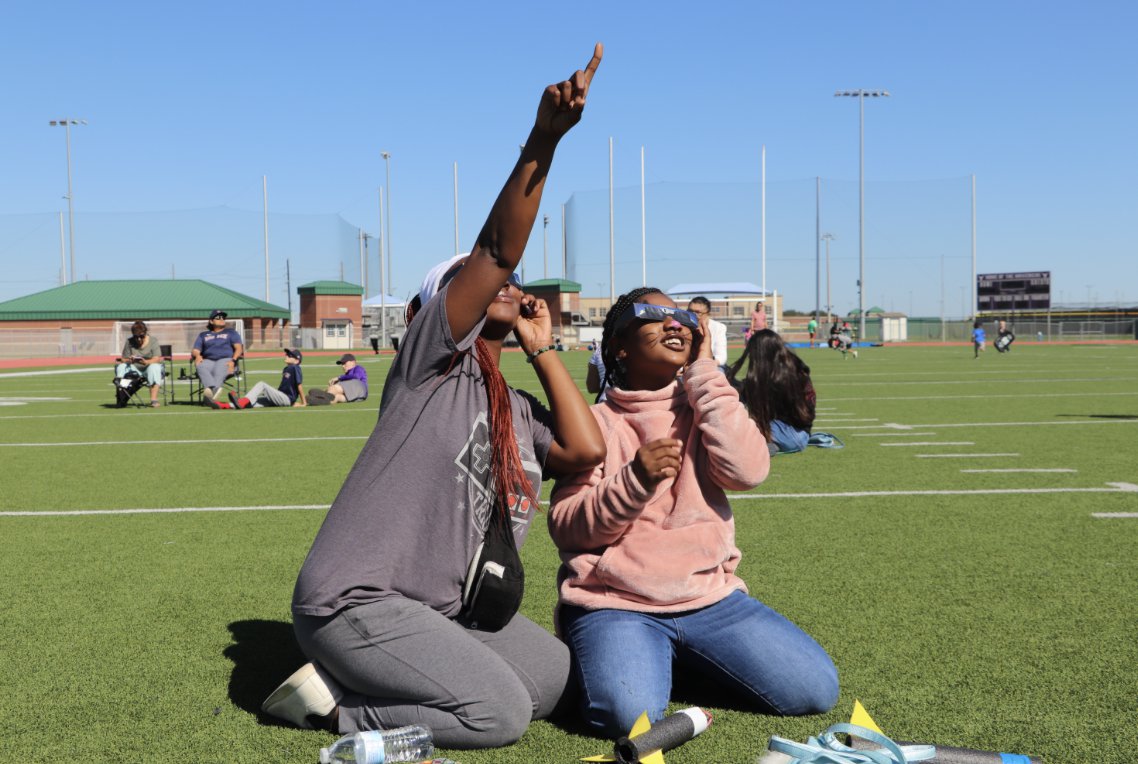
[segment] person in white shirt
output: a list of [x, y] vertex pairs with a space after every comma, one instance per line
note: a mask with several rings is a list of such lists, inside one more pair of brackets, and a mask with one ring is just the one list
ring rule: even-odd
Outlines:
[[[726, 368], [728, 354], [727, 347], [727, 327], [722, 323], [709, 318], [709, 323], [711, 342], [712, 356], [722, 371]], [[704, 296], [695, 296], [688, 302], [687, 310], [700, 316], [710, 314], [711, 302]]]

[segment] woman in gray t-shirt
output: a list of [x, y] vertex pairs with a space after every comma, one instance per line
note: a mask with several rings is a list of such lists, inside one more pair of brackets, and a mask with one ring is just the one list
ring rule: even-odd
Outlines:
[[[544, 92], [536, 123], [472, 250], [431, 269], [416, 300], [421, 307], [409, 326], [384, 387], [379, 421], [326, 517], [298, 577], [292, 604], [296, 637], [309, 660], [265, 701], [262, 709], [302, 727], [315, 726], [342, 733], [422, 723], [431, 728], [436, 745], [446, 748], [494, 747], [517, 741], [532, 719], [550, 716], [570, 684], [568, 649], [552, 635], [518, 613], [493, 632], [464, 618], [462, 593], [468, 570], [496, 512], [507, 519], [516, 544], [523, 543], [536, 507], [541, 478], [589, 470], [605, 457], [604, 441], [583, 397], [554, 350], [549, 306], [524, 292], [513, 274], [529, 237], [557, 142], [580, 118], [586, 92], [602, 54], [599, 45], [587, 68]], [[502, 344], [513, 333], [550, 401], [548, 410], [529, 394], [509, 388], [498, 369]]]

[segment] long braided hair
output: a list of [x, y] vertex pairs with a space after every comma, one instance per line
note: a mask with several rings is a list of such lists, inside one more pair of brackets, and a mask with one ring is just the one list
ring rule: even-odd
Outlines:
[[628, 307], [647, 295], [663, 292], [657, 288], [651, 287], [641, 287], [620, 295], [615, 303], [608, 312], [604, 321], [601, 344], [602, 354], [602, 359], [605, 369], [605, 376], [601, 383], [601, 390], [596, 400], [600, 401], [600, 395], [607, 387], [625, 387], [627, 383], [624, 372], [623, 364], [618, 362], [612, 340], [615, 331], [614, 327], [617, 320]]
[[[515, 492], [519, 488], [534, 508], [540, 508], [539, 498], [524, 470], [513, 426], [508, 386], [486, 342], [482, 337], [477, 337], [474, 344], [474, 357], [479, 366], [487, 395], [491, 453], [491, 479], [496, 492], [497, 504], [505, 519], [509, 519], [511, 499], [517, 499]], [[419, 299], [417, 295], [406, 308], [407, 322], [409, 325], [419, 308]], [[462, 353], [456, 353], [446, 373], [450, 372]]]
[[[776, 332], [766, 329], [754, 332], [749, 339], [744, 353], [727, 371], [729, 379], [741, 387], [741, 398], [765, 438], [770, 438], [772, 420], [779, 419], [800, 430], [811, 430], [815, 414], [815, 397], [808, 366], [790, 349]], [[745, 379], [736, 383], [736, 376], [745, 363], [747, 367]]]

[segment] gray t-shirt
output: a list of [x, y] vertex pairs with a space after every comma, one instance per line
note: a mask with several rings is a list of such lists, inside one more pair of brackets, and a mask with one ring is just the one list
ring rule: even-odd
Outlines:
[[[461, 586], [477, 546], [482, 541], [495, 497], [491, 480], [487, 393], [472, 349], [483, 322], [457, 344], [451, 336], [445, 312], [445, 288], [422, 309], [407, 331], [383, 390], [380, 418], [328, 513], [299, 574], [291, 605], [295, 614], [326, 617], [346, 608], [400, 595], [422, 602], [450, 618], [461, 609]], [[549, 412], [532, 395], [510, 388], [514, 430], [525, 472], [537, 489], [553, 437]], [[524, 495], [510, 503], [513, 528], [519, 548], [524, 541], [535, 509]]]

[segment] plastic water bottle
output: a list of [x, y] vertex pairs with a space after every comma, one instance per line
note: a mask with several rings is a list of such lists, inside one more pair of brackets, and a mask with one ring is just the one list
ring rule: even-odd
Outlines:
[[331, 746], [320, 750], [320, 764], [333, 764], [349, 762], [353, 764], [386, 764], [390, 762], [420, 762], [431, 757], [434, 750], [431, 731], [426, 727], [415, 725], [390, 730], [357, 732], [343, 737]]

